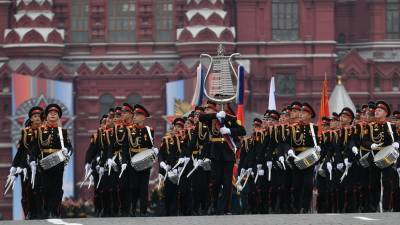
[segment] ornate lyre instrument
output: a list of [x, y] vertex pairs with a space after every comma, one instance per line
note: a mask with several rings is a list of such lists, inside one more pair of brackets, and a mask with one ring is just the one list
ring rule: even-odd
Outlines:
[[[217, 103], [221, 105], [221, 111], [223, 108], [223, 104], [232, 102], [236, 99], [237, 95], [237, 91], [238, 75], [233, 66], [232, 61], [235, 57], [240, 56], [240, 53], [235, 53], [229, 56], [224, 56], [224, 48], [221, 43], [217, 50], [217, 56], [213, 57], [207, 54], [201, 54], [200, 59], [206, 57], [210, 59], [210, 63], [205, 76], [204, 80], [203, 91], [205, 96], [212, 101]], [[236, 154], [237, 148], [231, 136], [226, 134], [227, 135], [223, 135], [225, 141], [233, 152]], [[218, 120], [217, 124], [220, 128], [224, 126], [224, 120]]]
[[[210, 59], [210, 63], [205, 76], [204, 81], [204, 93], [207, 98], [221, 105], [225, 103], [233, 102], [236, 98], [236, 91], [237, 85], [238, 75], [233, 66], [232, 61], [235, 57], [240, 56], [240, 53], [235, 53], [229, 56], [224, 56], [224, 47], [220, 44], [217, 51], [218, 55], [213, 57], [207, 54], [201, 54], [200, 58], [206, 57]], [[207, 81], [211, 78], [210, 82]]]

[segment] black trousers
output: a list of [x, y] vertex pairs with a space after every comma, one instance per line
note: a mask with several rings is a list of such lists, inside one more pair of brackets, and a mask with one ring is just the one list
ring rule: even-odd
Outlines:
[[192, 181], [191, 186], [192, 184], [193, 204], [193, 211], [198, 214], [203, 214], [206, 212], [209, 205], [209, 198], [210, 200], [209, 190], [210, 176], [211, 176], [209, 171], [205, 171], [201, 168], [199, 168], [191, 175], [192, 177]]
[[60, 209], [63, 193], [62, 187], [63, 183], [64, 163], [61, 163], [56, 166], [47, 170], [41, 170], [41, 189], [43, 200], [44, 206], [44, 210], [47, 217], [51, 213], [52, 216], [59, 217], [60, 215]]
[[382, 202], [382, 206], [383, 210], [387, 211], [391, 208], [392, 196], [393, 191], [395, 183], [395, 178], [396, 172], [392, 166], [386, 167], [388, 168], [381, 169], [377, 167], [372, 163], [369, 168], [369, 185], [370, 191], [369, 195], [370, 211], [376, 211], [379, 209], [379, 205], [381, 193], [381, 177], [382, 179], [383, 191]]
[[[213, 160], [212, 163], [212, 182], [212, 190], [213, 204], [214, 210], [218, 211], [218, 213], [226, 213], [230, 212], [230, 204], [232, 189], [232, 178], [234, 161], [217, 161]], [[222, 192], [220, 204], [218, 206], [219, 195], [222, 185]]]
[[303, 208], [304, 212], [308, 212], [310, 210], [310, 206], [312, 198], [313, 186], [313, 178], [314, 166], [301, 170], [297, 169], [298, 168], [293, 167], [292, 174], [292, 185], [291, 183], [292, 189], [291, 188], [292, 198], [292, 203], [294, 208], [298, 213]]
[[150, 168], [142, 171], [137, 171], [134, 169], [130, 167], [129, 167], [128, 171], [130, 172], [130, 188], [131, 200], [132, 212], [135, 213], [136, 211], [136, 206], [139, 199], [140, 201], [140, 214], [147, 214], [148, 198], [149, 194], [148, 185], [149, 187]]
[[164, 198], [165, 204], [166, 216], [177, 216], [178, 214], [178, 186], [175, 184], [174, 184], [167, 178], [165, 182], [164, 191]]
[[[283, 170], [279, 168], [273, 168], [271, 172], [272, 172], [270, 186], [270, 206], [273, 212], [278, 213], [283, 213], [288, 212], [288, 211], [290, 207], [290, 196], [288, 195], [290, 187], [290, 182], [289, 170]], [[266, 176], [268, 176], [268, 173], [266, 173]]]

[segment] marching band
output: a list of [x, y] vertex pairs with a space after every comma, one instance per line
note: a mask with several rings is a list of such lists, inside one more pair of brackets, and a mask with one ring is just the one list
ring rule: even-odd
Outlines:
[[[252, 132], [248, 136], [228, 103], [218, 104], [210, 100], [203, 106], [197, 107], [186, 117], [174, 119], [170, 130], [165, 134], [158, 149], [154, 141], [154, 130], [145, 123], [150, 114], [144, 106], [124, 104], [111, 109], [101, 118], [99, 128], [91, 136], [85, 159], [85, 176], [80, 185], [86, 185], [94, 191], [94, 204], [96, 216], [103, 217], [126, 216], [148, 216], [149, 182], [151, 169], [156, 161], [159, 166], [159, 174], [155, 188], [162, 193], [166, 216], [191, 215], [216, 215], [268, 213], [343, 213], [400, 211], [400, 170], [399, 149], [400, 111], [393, 112], [385, 101], [369, 102], [354, 113], [349, 107], [322, 119], [322, 127], [311, 122], [317, 115], [308, 103], [294, 102], [280, 111], [267, 110], [262, 118], [254, 119]], [[12, 163], [6, 186], [6, 192], [12, 189], [19, 175], [22, 182], [22, 206], [27, 219], [52, 218], [60, 216], [60, 204], [63, 196], [62, 181], [64, 168], [73, 151], [66, 130], [60, 126], [62, 111], [59, 105], [51, 104], [44, 109], [34, 106], [29, 112], [29, 119], [22, 130], [17, 153]]]

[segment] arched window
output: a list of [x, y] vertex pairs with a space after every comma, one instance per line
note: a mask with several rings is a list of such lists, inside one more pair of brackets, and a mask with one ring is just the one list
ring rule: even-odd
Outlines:
[[135, 21], [136, 13], [136, 0], [108, 0], [108, 11], [108, 38], [109, 42], [131, 42], [135, 41], [135, 33], [136, 19]]
[[398, 74], [394, 74], [392, 78], [392, 90], [395, 91], [399, 91], [399, 76]]
[[114, 107], [115, 102], [115, 98], [110, 94], [105, 94], [100, 97], [100, 112], [99, 116], [101, 117], [102, 115], [107, 114], [110, 108]]
[[127, 96], [127, 103], [128, 103], [133, 106], [136, 104], [140, 104], [141, 100], [141, 96], [139, 94], [133, 93]]
[[400, 0], [387, 0], [386, 3], [386, 35], [387, 39], [399, 39], [400, 37]]
[[173, 20], [174, 22], [174, 7], [173, 0], [157, 0], [156, 3], [156, 12], [155, 16], [156, 22], [156, 30], [155, 37], [156, 41], [172, 41], [174, 37], [173, 35], [175, 30]]
[[380, 91], [381, 89], [381, 79], [379, 75], [377, 74], [375, 74], [374, 79], [374, 90], [376, 91]]
[[273, 40], [284, 41], [298, 40], [299, 21], [298, 4], [298, 0], [272, 0], [272, 36]]
[[89, 42], [89, 34], [88, 30], [89, 26], [89, 5], [88, 0], [72, 0], [71, 3], [71, 23], [70, 27], [71, 33], [71, 39], [70, 37], [71, 42]]

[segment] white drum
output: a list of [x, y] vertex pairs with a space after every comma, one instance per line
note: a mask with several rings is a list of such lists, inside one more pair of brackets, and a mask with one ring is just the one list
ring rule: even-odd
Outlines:
[[131, 164], [134, 169], [138, 171], [142, 171], [152, 167], [157, 158], [157, 156], [156, 152], [152, 149], [148, 149], [135, 154], [131, 159]]
[[294, 161], [295, 165], [301, 170], [308, 168], [312, 166], [316, 163], [317, 163], [320, 158], [320, 155], [314, 148], [310, 148], [305, 151], [300, 153]]
[[383, 169], [390, 166], [397, 161], [398, 157], [399, 157], [399, 153], [393, 146], [389, 145], [390, 146], [387, 146], [378, 152], [374, 157], [374, 162], [376, 165], [378, 167], [382, 169]]
[[47, 170], [58, 165], [59, 164], [64, 162], [67, 158], [63, 153], [61, 150], [56, 152], [55, 152], [47, 156], [39, 161], [40, 166], [45, 170]]

